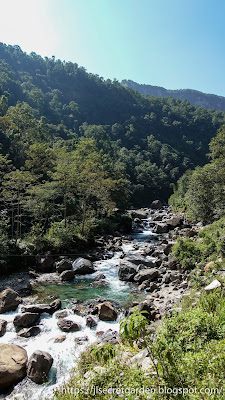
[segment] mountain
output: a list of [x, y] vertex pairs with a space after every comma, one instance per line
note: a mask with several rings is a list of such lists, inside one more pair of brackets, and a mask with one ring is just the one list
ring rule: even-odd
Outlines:
[[120, 83], [125, 87], [128, 87], [139, 92], [144, 95], [147, 95], [155, 97], [166, 98], [170, 97], [175, 98], [182, 100], [188, 100], [192, 105], [202, 107], [206, 109], [214, 109], [220, 111], [225, 111], [225, 97], [212, 94], [208, 94], [195, 90], [190, 89], [170, 90], [166, 89], [162, 87], [143, 84], [139, 84], [130, 80], [124, 80]]

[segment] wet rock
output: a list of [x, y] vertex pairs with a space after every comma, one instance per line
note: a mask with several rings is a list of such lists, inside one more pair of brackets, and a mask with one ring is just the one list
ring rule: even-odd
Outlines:
[[159, 276], [159, 273], [157, 269], [153, 268], [149, 269], [145, 269], [140, 271], [135, 275], [134, 280], [134, 281], [139, 283], [140, 284], [145, 281], [148, 280], [152, 281], [153, 280]]
[[54, 261], [52, 256], [50, 253], [46, 253], [46, 254], [37, 256], [36, 265], [35, 269], [38, 271], [43, 272], [51, 272], [53, 268]]
[[72, 268], [75, 273], [76, 274], [80, 275], [91, 274], [95, 272], [95, 270], [93, 264], [90, 260], [85, 259], [81, 257], [80, 257], [74, 261], [72, 265]]
[[18, 293], [13, 290], [9, 288], [4, 290], [0, 293], [0, 314], [5, 313], [10, 311], [14, 311], [16, 310], [18, 306], [22, 301], [21, 297], [19, 297]]
[[74, 342], [80, 345], [85, 344], [83, 343], [88, 341], [88, 336], [83, 336], [81, 337], [76, 337], [74, 341], [76, 341]]
[[12, 387], [20, 381], [26, 376], [26, 372], [27, 354], [26, 350], [19, 346], [12, 344], [0, 344], [0, 385], [1, 391]]
[[43, 383], [46, 379], [49, 372], [53, 363], [53, 359], [51, 355], [48, 353], [43, 351], [37, 350], [31, 355], [31, 356], [28, 363], [27, 372], [27, 376], [34, 382], [39, 384]]
[[43, 313], [47, 313], [51, 315], [55, 312], [61, 308], [61, 301], [58, 299], [55, 300], [49, 304], [43, 304], [29, 305], [22, 307], [22, 312], [38, 313], [39, 314]]
[[75, 275], [75, 271], [70, 270], [67, 270], [63, 271], [60, 275], [60, 279], [63, 281], [69, 281], [73, 280]]
[[7, 321], [0, 319], [0, 337], [4, 336], [4, 335], [6, 332], [7, 325]]
[[33, 326], [29, 328], [25, 328], [21, 330], [17, 333], [18, 336], [26, 338], [34, 337], [41, 333], [41, 331], [40, 327], [36, 326]]
[[80, 325], [79, 325], [75, 322], [70, 320], [64, 319], [60, 319], [57, 323], [58, 327], [65, 332], [75, 332], [80, 330], [81, 329]]
[[66, 340], [66, 335], [62, 335], [62, 336], [55, 338], [54, 343], [61, 343]]
[[99, 287], [108, 285], [108, 282], [104, 279], [100, 280], [96, 280], [91, 283], [90, 284], [91, 287]]
[[36, 313], [26, 312], [25, 313], [16, 315], [13, 321], [14, 326], [18, 328], [18, 327], [22, 327], [25, 328], [30, 327], [39, 321], [40, 317], [40, 314]]
[[66, 310], [60, 310], [56, 312], [55, 315], [56, 318], [61, 319], [59, 318], [64, 318], [68, 316], [68, 311]]
[[155, 264], [153, 260], [149, 259], [149, 257], [144, 257], [139, 255], [133, 254], [135, 255], [128, 256], [122, 261], [125, 262], [131, 263], [136, 265], [140, 265], [141, 264], [147, 266], [145, 267], [150, 267], [150, 268], [155, 266]]
[[133, 264], [123, 260], [120, 262], [120, 266], [118, 272], [119, 279], [123, 281], [132, 282], [134, 279], [134, 277], [137, 272], [137, 266]]
[[64, 258], [63, 259], [55, 263], [56, 271], [59, 273], [63, 273], [61, 272], [67, 271], [72, 269], [72, 264], [71, 260]]
[[118, 313], [117, 312], [114, 308], [112, 304], [110, 302], [106, 301], [106, 302], [101, 303], [97, 305], [98, 315], [100, 320], [107, 321], [115, 321], [117, 318]]
[[91, 328], [93, 328], [97, 326], [97, 322], [95, 318], [93, 316], [89, 315], [86, 317], [86, 325]]
[[159, 200], [155, 200], [151, 203], [150, 208], [154, 210], [154, 209], [158, 209], [157, 210], [162, 208], [162, 202]]

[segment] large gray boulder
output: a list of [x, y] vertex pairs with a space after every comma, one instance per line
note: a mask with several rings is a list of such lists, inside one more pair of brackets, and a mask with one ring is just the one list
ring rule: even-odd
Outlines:
[[66, 260], [65, 258], [55, 263], [56, 269], [56, 271], [59, 273], [63, 273], [61, 272], [67, 271], [72, 269], [72, 264], [71, 260], [67, 259]]
[[80, 325], [73, 321], [65, 319], [60, 319], [57, 323], [58, 327], [63, 331], [66, 332], [75, 332], [80, 330], [81, 329]]
[[70, 270], [67, 270], [63, 271], [60, 275], [60, 279], [63, 281], [69, 281], [73, 280], [75, 275], [75, 271]]
[[21, 337], [28, 338], [36, 336], [41, 333], [41, 330], [39, 326], [33, 326], [29, 328], [24, 328], [20, 330], [17, 334], [17, 335]]
[[19, 346], [12, 344], [0, 344], [0, 389], [5, 390], [12, 387], [20, 381], [26, 376], [26, 372], [27, 354], [26, 350]]
[[110, 302], [106, 301], [106, 302], [101, 303], [97, 305], [99, 319], [105, 321], [115, 321], [117, 318], [118, 314], [116, 310], [115, 310], [113, 306]]
[[45, 381], [53, 363], [53, 359], [51, 355], [48, 353], [43, 351], [37, 350], [31, 356], [28, 363], [27, 374], [27, 375], [30, 379], [36, 383], [40, 384], [44, 382]]
[[92, 262], [90, 260], [80, 257], [73, 262], [72, 267], [73, 270], [75, 274], [80, 275], [90, 274], [95, 272], [95, 269]]
[[123, 281], [132, 282], [137, 272], [137, 265], [131, 263], [123, 260], [120, 262], [120, 266], [118, 272], [119, 279]]
[[140, 265], [141, 264], [147, 267], [154, 267], [155, 265], [154, 261], [147, 256], [146, 257], [139, 255], [134, 254], [129, 256], [128, 256], [122, 261], [127, 262], [125, 261], [130, 262], [136, 265]]
[[169, 231], [169, 227], [167, 223], [162, 223], [160, 224], [156, 224], [152, 230], [153, 233], [159, 234], [168, 233]]
[[180, 226], [181, 225], [183, 221], [183, 217], [181, 216], [175, 216], [167, 220], [166, 221], [166, 222], [169, 227], [169, 229], [173, 229]]
[[17, 328], [25, 328], [30, 327], [37, 323], [38, 322], [40, 318], [40, 314], [36, 313], [27, 312], [25, 313], [16, 315], [13, 321], [14, 326]]
[[7, 288], [0, 293], [0, 314], [5, 313], [11, 311], [15, 311], [20, 303], [22, 302], [22, 298], [20, 297], [19, 297], [18, 293], [13, 290], [9, 288]]
[[36, 265], [35, 269], [38, 271], [43, 272], [51, 272], [53, 268], [54, 262], [52, 255], [50, 253], [46, 253], [46, 254], [37, 256]]
[[5, 332], [6, 334], [7, 321], [0, 319], [0, 337], [4, 336]]
[[156, 200], [152, 202], [150, 206], [151, 209], [161, 209], [162, 207], [162, 202], [160, 200]]
[[43, 313], [47, 313], [51, 315], [56, 311], [60, 309], [61, 307], [61, 301], [58, 299], [55, 300], [49, 304], [43, 304], [29, 305], [22, 307], [22, 312], [38, 313], [39, 314]]
[[139, 285], [143, 282], [147, 280], [152, 281], [155, 279], [159, 276], [159, 273], [157, 269], [153, 268], [149, 269], [145, 269], [141, 270], [135, 275], [134, 280], [136, 283], [137, 281]]

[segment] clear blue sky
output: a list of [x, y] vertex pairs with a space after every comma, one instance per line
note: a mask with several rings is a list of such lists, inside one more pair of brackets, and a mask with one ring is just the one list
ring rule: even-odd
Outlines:
[[76, 62], [89, 71], [105, 78], [130, 79], [139, 83], [143, 83], [166, 87], [170, 89], [189, 88], [225, 96], [225, 0], [0, 0], [1, 10], [0, 41], [9, 44], [17, 44], [28, 53], [33, 51], [44, 56], [53, 56], [64, 60]]

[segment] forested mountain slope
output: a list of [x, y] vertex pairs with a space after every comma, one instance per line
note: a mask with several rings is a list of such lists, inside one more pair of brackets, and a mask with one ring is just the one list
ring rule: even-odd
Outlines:
[[214, 109], [220, 111], [225, 111], [225, 97], [211, 94], [204, 93], [196, 90], [188, 89], [170, 90], [162, 87], [143, 84], [139, 84], [130, 80], [123, 80], [121, 83], [123, 86], [128, 87], [139, 92], [144, 95], [167, 98], [168, 97], [176, 98], [182, 100], [188, 100], [192, 105], [202, 107], [208, 109]]

